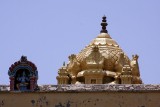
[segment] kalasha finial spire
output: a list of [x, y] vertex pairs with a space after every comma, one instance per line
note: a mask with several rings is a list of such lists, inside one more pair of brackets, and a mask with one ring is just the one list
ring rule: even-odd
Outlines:
[[65, 60], [63, 63], [63, 66], [65, 66]]
[[106, 31], [106, 26], [108, 25], [106, 21], [106, 17], [105, 14], [102, 18], [102, 24], [101, 22], [102, 30], [101, 29], [100, 33], [108, 33], [107, 29]]

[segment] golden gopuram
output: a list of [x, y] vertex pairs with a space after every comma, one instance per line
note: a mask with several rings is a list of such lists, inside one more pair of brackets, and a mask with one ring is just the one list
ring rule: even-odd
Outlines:
[[107, 24], [105, 15], [102, 19], [102, 24], [101, 22], [102, 29], [97, 37], [87, 46], [83, 49], [82, 49], [80, 53], [76, 54], [71, 54], [69, 57], [69, 61], [67, 65], [63, 64], [63, 66], [59, 69], [57, 78], [58, 84], [142, 84], [142, 81], [140, 77], [140, 74], [138, 62], [138, 55], [132, 55], [131, 61], [116, 42], [117, 41], [113, 40], [106, 29]]

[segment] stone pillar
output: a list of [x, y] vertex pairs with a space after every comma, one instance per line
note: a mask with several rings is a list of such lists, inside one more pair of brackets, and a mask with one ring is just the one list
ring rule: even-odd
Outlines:
[[119, 77], [121, 78], [121, 84], [132, 84], [132, 76], [130, 75], [123, 75]]
[[76, 82], [76, 77], [74, 76], [70, 77], [72, 78], [72, 84], [75, 84]]
[[85, 84], [91, 84], [91, 79], [86, 77], [85, 78]]
[[34, 91], [35, 83], [35, 79], [36, 78], [32, 77], [30, 79], [30, 90], [33, 91]]
[[97, 78], [97, 84], [102, 84], [102, 78]]
[[10, 90], [13, 91], [14, 89], [15, 78], [14, 77], [10, 77]]

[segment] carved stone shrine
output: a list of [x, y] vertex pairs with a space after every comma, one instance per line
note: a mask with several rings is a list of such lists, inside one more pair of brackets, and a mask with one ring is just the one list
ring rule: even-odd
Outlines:
[[10, 90], [13, 91], [34, 91], [34, 89], [35, 89], [37, 85], [38, 75], [37, 66], [36, 68], [35, 64], [30, 61], [28, 61], [26, 56], [22, 56], [20, 60], [11, 65], [11, 67], [9, 69], [8, 73], [10, 80]]
[[138, 62], [138, 55], [133, 55], [131, 61], [128, 57], [123, 51], [117, 43], [117, 42], [113, 40], [106, 29], [107, 24], [105, 15], [102, 19], [102, 24], [101, 22], [102, 29], [97, 37], [87, 46], [79, 53], [75, 55], [75, 54], [70, 55], [69, 57], [69, 61], [67, 65], [63, 64], [63, 66], [59, 69], [57, 79], [58, 84], [142, 84], [142, 81], [140, 77], [140, 74]]

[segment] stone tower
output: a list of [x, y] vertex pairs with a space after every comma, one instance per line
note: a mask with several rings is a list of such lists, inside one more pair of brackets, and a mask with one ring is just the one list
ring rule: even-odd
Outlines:
[[69, 61], [67, 65], [63, 64], [63, 66], [59, 69], [57, 78], [58, 84], [142, 84], [142, 79], [141, 81], [138, 63], [138, 55], [133, 55], [133, 57], [131, 61], [128, 57], [123, 51], [120, 47], [110, 36], [106, 28], [107, 24], [105, 15], [102, 18], [102, 24], [101, 22], [102, 29], [97, 37], [87, 46], [79, 53], [77, 55], [73, 54], [69, 56]]

